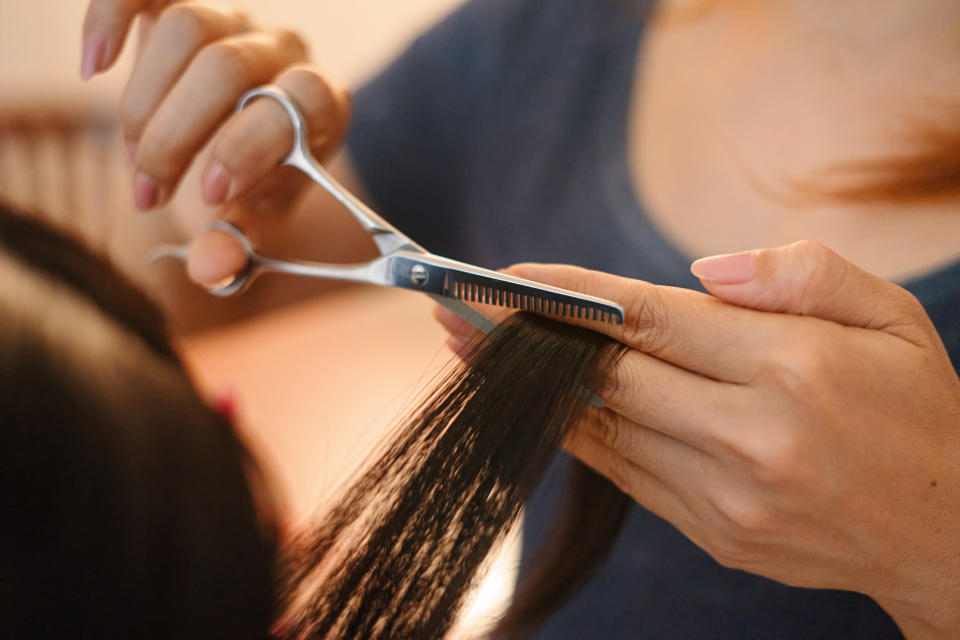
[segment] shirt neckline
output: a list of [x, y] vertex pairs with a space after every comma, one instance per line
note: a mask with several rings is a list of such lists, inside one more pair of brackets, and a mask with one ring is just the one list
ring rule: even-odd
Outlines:
[[[639, 62], [645, 34], [645, 20], [635, 20], [636, 29], [631, 30], [632, 46], [617, 47], [618, 57], [613, 62], [606, 82], [614, 84], [606, 92], [616, 98], [608, 117], [602, 119], [596, 147], [598, 174], [597, 179], [609, 210], [621, 231], [655, 264], [661, 275], [670, 285], [683, 280], [699, 289], [703, 289], [688, 270], [693, 258], [680, 251], [649, 218], [641, 193], [636, 189], [631, 174], [628, 153], [628, 134], [636, 66]], [[956, 294], [960, 287], [960, 257], [926, 271], [894, 282], [915, 293], [922, 292], [927, 296], [939, 299]]]

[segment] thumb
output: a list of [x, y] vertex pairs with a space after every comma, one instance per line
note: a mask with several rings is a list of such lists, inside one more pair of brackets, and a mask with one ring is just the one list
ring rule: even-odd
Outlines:
[[205, 233], [196, 238], [191, 245], [187, 266], [188, 276], [195, 282], [205, 287], [215, 287], [234, 277], [247, 265], [247, 255], [244, 249], [236, 239], [226, 232], [218, 230], [213, 230]]
[[691, 272], [700, 279], [706, 289], [722, 300], [739, 306], [766, 311], [811, 316], [848, 326], [887, 331], [900, 334], [898, 327], [915, 326], [918, 315], [925, 315], [916, 299], [907, 290], [862, 270], [821, 244], [809, 241], [801, 241], [787, 246], [704, 258], [691, 264]]

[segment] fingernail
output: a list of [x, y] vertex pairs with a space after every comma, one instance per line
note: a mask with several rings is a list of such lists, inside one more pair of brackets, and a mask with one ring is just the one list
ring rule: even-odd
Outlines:
[[607, 422], [599, 418], [599, 415], [594, 415], [589, 418], [581, 422], [580, 425], [587, 433], [602, 440], [606, 439], [608, 435], [609, 426]]
[[202, 180], [202, 191], [204, 200], [209, 204], [214, 205], [222, 204], [227, 198], [230, 188], [231, 180], [229, 175], [220, 163], [215, 163], [207, 169]]
[[101, 67], [106, 48], [107, 41], [103, 36], [97, 35], [90, 35], [85, 40], [82, 48], [81, 71], [81, 76], [84, 81], [89, 80]]
[[159, 199], [159, 189], [156, 181], [149, 176], [141, 172], [135, 175], [133, 181], [133, 194], [135, 206], [142, 211], [147, 211], [157, 206]]
[[739, 253], [713, 256], [700, 259], [694, 262], [690, 268], [693, 275], [702, 280], [722, 284], [742, 284], [752, 280], [754, 273], [753, 256], [751, 252]]
[[138, 149], [138, 143], [131, 141], [125, 141], [125, 149], [131, 166], [133, 165], [135, 160]]

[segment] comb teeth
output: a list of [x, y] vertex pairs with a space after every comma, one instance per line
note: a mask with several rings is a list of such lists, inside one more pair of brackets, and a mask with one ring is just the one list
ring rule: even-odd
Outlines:
[[[448, 273], [444, 283], [444, 295], [460, 299], [467, 302], [472, 302], [581, 319], [598, 320], [605, 322], [620, 322], [619, 317], [610, 311], [609, 307], [546, 291], [538, 292], [531, 287], [503, 282], [501, 287], [494, 287], [471, 281], [469, 274], [455, 273]], [[529, 292], [536, 291], [535, 295]]]

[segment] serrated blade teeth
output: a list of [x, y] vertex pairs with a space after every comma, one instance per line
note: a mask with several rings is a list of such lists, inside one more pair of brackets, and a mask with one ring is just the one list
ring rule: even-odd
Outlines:
[[499, 306], [508, 308], [569, 317], [573, 318], [611, 322], [615, 320], [614, 314], [603, 307], [594, 306], [587, 302], [577, 302], [554, 299], [548, 291], [540, 295], [525, 293], [510, 289], [509, 283], [505, 283], [503, 288], [461, 280], [451, 276], [445, 284], [446, 294], [464, 301]]

